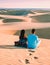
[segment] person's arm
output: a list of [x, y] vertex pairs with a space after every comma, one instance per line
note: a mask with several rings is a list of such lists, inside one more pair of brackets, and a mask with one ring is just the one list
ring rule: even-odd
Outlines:
[[38, 47], [41, 41], [38, 37], [37, 35], [37, 37], [36, 40], [37, 38], [36, 43], [37, 47]]
[[36, 43], [39, 43], [40, 41], [41, 40], [37, 37], [39, 36], [36, 36]]

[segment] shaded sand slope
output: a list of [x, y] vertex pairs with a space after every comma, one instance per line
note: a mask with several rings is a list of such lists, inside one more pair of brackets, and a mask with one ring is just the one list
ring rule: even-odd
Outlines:
[[[29, 49], [23, 49], [21, 48], [21, 49], [14, 48], [12, 47], [12, 49], [10, 49], [10, 47], [7, 50], [6, 47], [2, 48], [0, 43], [0, 65], [50, 65], [50, 50], [49, 49], [50, 49], [50, 40], [47, 40], [47, 39], [41, 39], [42, 42], [41, 43], [40, 45], [35, 52], [31, 52]], [[11, 38], [8, 39], [8, 41], [12, 42], [11, 41], [15, 41], [13, 39], [15, 37], [10, 35], [9, 37]], [[9, 42], [6, 42], [7, 44], [10, 44]], [[4, 43], [2, 43], [4, 45]], [[16, 38], [15, 38], [16, 39]], [[17, 38], [18, 39], [18, 38]], [[7, 40], [7, 39], [6, 39]], [[10, 39], [11, 39], [11, 40]], [[13, 44], [13, 43], [12, 44]]]

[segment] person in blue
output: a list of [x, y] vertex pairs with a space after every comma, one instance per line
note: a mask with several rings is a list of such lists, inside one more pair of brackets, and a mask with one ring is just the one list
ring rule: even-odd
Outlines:
[[32, 34], [29, 34], [28, 36], [28, 40], [27, 38], [28, 42], [28, 48], [31, 49], [35, 49], [39, 46], [40, 42], [39, 38], [38, 37], [35, 33], [35, 29], [32, 29]]

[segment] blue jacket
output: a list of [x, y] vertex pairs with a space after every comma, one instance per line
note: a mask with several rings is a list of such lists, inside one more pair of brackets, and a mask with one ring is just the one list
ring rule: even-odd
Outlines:
[[28, 34], [28, 48], [35, 49], [36, 48], [39, 41], [39, 40], [38, 36], [34, 34], [30, 34], [29, 36]]

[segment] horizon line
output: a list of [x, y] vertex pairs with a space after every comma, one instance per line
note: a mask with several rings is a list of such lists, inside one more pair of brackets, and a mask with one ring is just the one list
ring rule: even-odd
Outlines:
[[[50, 8], [36, 8], [36, 7], [33, 9], [50, 9]], [[16, 7], [15, 8], [17, 8], [23, 9], [23, 8], [26, 9], [27, 7], [26, 8], [22, 7], [24, 8]], [[10, 9], [10, 7], [9, 8], [5, 7], [0, 7], [1, 8], [5, 8]], [[34, 8], [30, 8], [28, 7], [28, 9], [32, 9]], [[12, 9], [15, 9], [13, 8], [11, 6]]]

